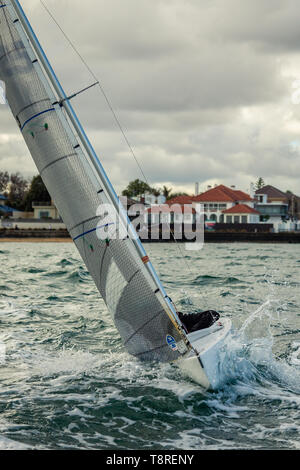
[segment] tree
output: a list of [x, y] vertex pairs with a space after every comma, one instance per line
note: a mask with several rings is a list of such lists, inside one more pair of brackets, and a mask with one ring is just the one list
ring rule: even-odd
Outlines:
[[172, 194], [172, 188], [168, 188], [164, 185], [161, 192], [162, 192], [163, 195], [166, 199], [167, 200], [171, 198], [172, 197], [171, 192]]
[[176, 193], [172, 193], [169, 197], [168, 199], [172, 199], [179, 196], [188, 196], [188, 194], [184, 192], [174, 192]]
[[24, 210], [24, 201], [27, 189], [28, 189], [28, 180], [24, 179], [18, 172], [14, 174], [11, 174], [10, 179], [8, 195], [8, 204], [13, 208], [19, 210]]
[[256, 183], [255, 184], [255, 190], [258, 190], [264, 187], [265, 185], [265, 183], [262, 177], [259, 177]]
[[33, 177], [28, 191], [25, 197], [24, 204], [26, 212], [27, 211], [31, 211], [32, 209], [32, 205], [33, 201], [42, 202], [49, 202], [51, 201], [51, 197], [40, 175], [36, 175], [38, 176]]
[[3, 172], [4, 171], [0, 171], [0, 193], [4, 192], [7, 188], [8, 183], [10, 178], [9, 179], [9, 175], [7, 171]]
[[125, 190], [122, 191], [122, 195], [130, 198], [138, 196], [143, 194], [147, 192], [153, 193], [153, 188], [152, 188], [146, 183], [138, 179], [135, 180], [130, 182]]
[[150, 188], [150, 193], [151, 193], [156, 197], [157, 197], [161, 194], [161, 190], [156, 188]]

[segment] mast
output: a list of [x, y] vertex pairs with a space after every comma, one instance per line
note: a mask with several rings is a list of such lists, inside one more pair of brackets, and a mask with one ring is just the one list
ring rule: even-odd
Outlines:
[[181, 332], [186, 337], [182, 324], [170, 299], [167, 295], [163, 286], [152, 264], [147, 256], [146, 252], [117, 195], [90, 141], [83, 128], [77, 115], [53, 69], [23, 9], [18, 0], [8, 0], [12, 5], [18, 18], [22, 25], [38, 58], [39, 59], [50, 82], [65, 110], [94, 168], [99, 176], [105, 190], [118, 215], [120, 216], [123, 223], [127, 227], [133, 243], [141, 259], [147, 259], [145, 266], [167, 305], [169, 312], [166, 312], [177, 329], [180, 327]]

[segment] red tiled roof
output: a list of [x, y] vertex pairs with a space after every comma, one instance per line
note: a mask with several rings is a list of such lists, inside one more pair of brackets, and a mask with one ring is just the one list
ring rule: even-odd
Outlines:
[[225, 214], [234, 214], [232, 213], [241, 214], [251, 213], [254, 214], [260, 214], [258, 211], [249, 206], [245, 204], [238, 204], [226, 210], [222, 211]]
[[224, 192], [220, 190], [217, 188], [213, 188], [199, 195], [194, 198], [194, 202], [234, 202], [234, 199]]
[[246, 193], [242, 191], [238, 190], [234, 190], [235, 193], [237, 197], [240, 201], [253, 201], [253, 199]]
[[194, 196], [183, 195], [177, 196], [165, 202], [169, 205], [176, 204], [182, 204], [180, 205], [188, 204], [192, 204], [193, 200], [194, 200]]
[[198, 202], [229, 202], [248, 201], [252, 201], [251, 197], [247, 194], [242, 191], [236, 190], [229, 188], [224, 185], [220, 185], [211, 189], [197, 196], [193, 197], [193, 201]]

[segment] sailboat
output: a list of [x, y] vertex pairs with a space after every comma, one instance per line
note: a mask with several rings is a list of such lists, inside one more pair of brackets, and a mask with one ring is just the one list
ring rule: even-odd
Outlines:
[[[201, 330], [189, 334], [180, 320], [176, 307], [167, 294], [108, 177], [71, 103], [56, 75], [18, 0], [0, 0], [0, 79], [5, 82], [7, 101], [32, 157], [45, 184], [84, 262], [104, 300], [128, 352], [141, 361], [168, 362], [176, 364], [188, 375], [205, 389], [218, 387], [220, 383], [219, 365], [219, 352], [231, 328], [231, 321], [227, 319]], [[109, 204], [117, 215], [115, 223], [105, 223], [105, 238], [100, 238], [98, 232], [103, 226], [103, 214], [99, 208]]]

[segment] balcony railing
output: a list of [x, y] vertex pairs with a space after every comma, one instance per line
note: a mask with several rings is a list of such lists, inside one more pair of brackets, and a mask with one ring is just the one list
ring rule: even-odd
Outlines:
[[215, 208], [204, 208], [204, 212], [216, 212], [226, 210], [226, 207], [222, 207], [222, 208], [217, 207]]
[[32, 207], [42, 207], [40, 206], [48, 207], [52, 206], [51, 201], [41, 202], [35, 201], [33, 202], [32, 203]]

